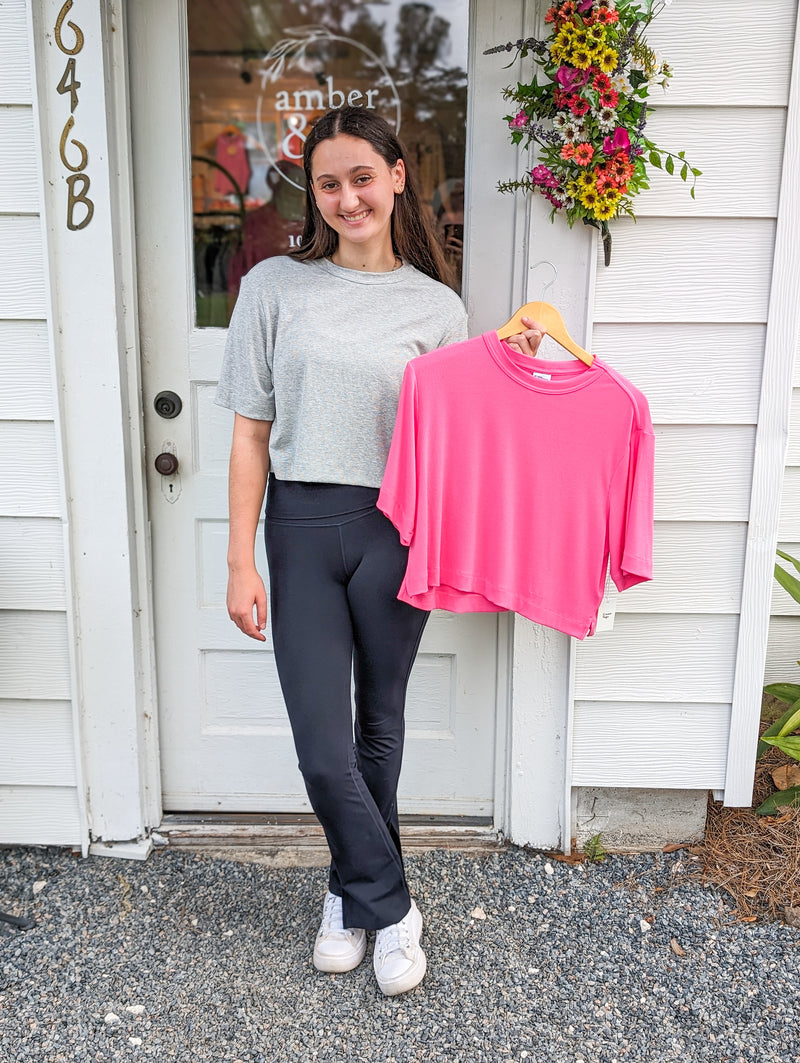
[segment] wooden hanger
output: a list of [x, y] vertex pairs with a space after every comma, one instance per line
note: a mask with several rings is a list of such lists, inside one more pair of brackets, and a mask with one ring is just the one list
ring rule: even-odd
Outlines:
[[553, 340], [588, 366], [593, 365], [594, 356], [579, 346], [571, 337], [558, 310], [552, 304], [541, 302], [529, 302], [520, 307], [509, 321], [497, 331], [498, 338], [503, 339], [525, 331], [525, 327], [522, 323], [522, 316], [534, 320], [544, 326], [546, 332]]

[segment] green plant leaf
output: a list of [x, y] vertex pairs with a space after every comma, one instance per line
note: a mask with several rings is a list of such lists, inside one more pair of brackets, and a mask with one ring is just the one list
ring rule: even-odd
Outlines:
[[792, 564], [799, 573], [800, 571], [800, 560], [785, 552], [777, 548], [776, 552], [778, 556]]
[[783, 791], [777, 792], [771, 795], [755, 810], [757, 815], [775, 815], [783, 807], [800, 805], [800, 786], [795, 786]]
[[800, 736], [772, 737], [762, 737], [762, 740], [768, 744], [776, 747], [794, 759], [800, 760]]
[[[765, 731], [758, 743], [756, 755], [757, 760], [768, 751], [771, 745], [768, 739], [779, 735], [786, 723], [800, 712], [800, 689], [791, 684], [775, 684], [774, 687], [781, 687], [787, 690], [793, 689], [798, 691], [788, 710]], [[789, 700], [787, 697], [779, 700]]]
[[690, 191], [690, 194], [691, 198], [696, 199], [695, 190], [693, 186]]
[[665, 164], [665, 168], [667, 173], [671, 175], [674, 174], [674, 164], [673, 160], [671, 156], [667, 156]]
[[783, 737], [792, 733], [800, 727], [800, 705], [794, 713], [790, 713], [789, 717], [777, 733], [777, 737]]
[[800, 685], [796, 684], [782, 682], [780, 683], [770, 684], [764, 687], [766, 693], [788, 704], [792, 705], [800, 700]]
[[662, 168], [661, 158], [655, 151], [651, 151], [649, 155], [649, 160], [650, 164], [658, 168]]
[[775, 578], [779, 583], [795, 601], [800, 602], [800, 581], [794, 576], [777, 564], [775, 566]]
[[688, 165], [684, 164], [680, 172], [680, 176], [683, 181], [687, 181], [688, 171]]

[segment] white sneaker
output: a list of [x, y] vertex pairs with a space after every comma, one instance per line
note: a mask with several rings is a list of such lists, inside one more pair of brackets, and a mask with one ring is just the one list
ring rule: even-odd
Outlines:
[[324, 903], [322, 919], [315, 943], [313, 955], [314, 966], [319, 970], [325, 972], [344, 972], [354, 969], [363, 959], [366, 949], [366, 931], [362, 929], [344, 929], [343, 924], [343, 914], [342, 899], [328, 891]]
[[397, 995], [413, 988], [421, 982], [426, 972], [426, 957], [419, 943], [423, 925], [421, 914], [413, 901], [408, 913], [400, 922], [377, 931], [374, 950], [373, 963], [379, 987], [386, 996]]

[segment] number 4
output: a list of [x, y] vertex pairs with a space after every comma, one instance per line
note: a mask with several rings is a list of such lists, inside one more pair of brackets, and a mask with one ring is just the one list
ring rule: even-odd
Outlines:
[[57, 87], [59, 94], [70, 94], [70, 112], [73, 113], [78, 103], [77, 89], [81, 87], [81, 82], [77, 81], [75, 76], [76, 66], [76, 61], [74, 57], [69, 59], [61, 79]]

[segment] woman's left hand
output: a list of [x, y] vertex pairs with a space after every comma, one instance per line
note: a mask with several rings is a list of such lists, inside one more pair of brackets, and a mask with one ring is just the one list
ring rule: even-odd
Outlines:
[[522, 321], [526, 331], [507, 337], [506, 342], [521, 353], [530, 356], [535, 356], [546, 331], [543, 325], [527, 317], [523, 317]]

